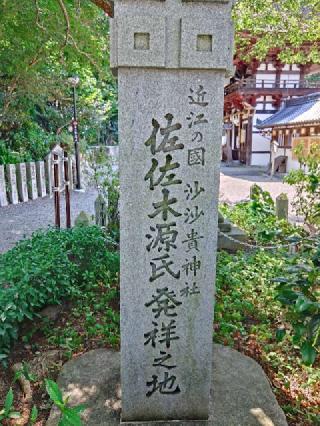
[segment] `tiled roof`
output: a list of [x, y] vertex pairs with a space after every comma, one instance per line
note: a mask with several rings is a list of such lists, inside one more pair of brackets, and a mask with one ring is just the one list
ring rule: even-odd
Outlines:
[[320, 93], [316, 93], [311, 95], [306, 96], [292, 99], [287, 101], [284, 107], [279, 111], [267, 119], [260, 123], [255, 127], [260, 128], [268, 128], [278, 126], [312, 124], [316, 122], [320, 124]]

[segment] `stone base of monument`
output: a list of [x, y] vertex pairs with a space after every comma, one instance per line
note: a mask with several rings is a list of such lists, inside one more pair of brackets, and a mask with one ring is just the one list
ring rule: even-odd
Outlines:
[[[209, 421], [174, 421], [134, 423], [123, 423], [131, 426], [139, 424], [163, 426], [177, 425], [182, 426], [200, 426], [204, 425], [217, 426], [287, 426], [285, 416], [272, 392], [267, 378], [261, 367], [252, 359], [230, 348], [214, 344], [213, 357], [212, 391]], [[65, 364], [58, 378], [58, 383], [64, 392], [64, 396], [68, 396], [71, 405], [85, 404], [86, 408], [82, 415], [84, 425], [91, 426], [115, 426], [121, 424], [121, 399], [120, 376], [120, 353], [104, 349], [97, 349], [89, 352], [70, 361]], [[47, 422], [47, 426], [57, 426], [59, 421], [59, 412], [54, 407]]]

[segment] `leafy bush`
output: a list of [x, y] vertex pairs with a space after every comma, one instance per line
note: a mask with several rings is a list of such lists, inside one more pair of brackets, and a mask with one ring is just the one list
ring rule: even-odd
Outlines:
[[1, 140], [0, 141], [0, 165], [11, 164], [16, 164], [24, 161], [24, 158], [17, 152], [11, 151], [6, 145], [5, 141]]
[[47, 393], [54, 404], [59, 410], [61, 414], [61, 418], [59, 421], [58, 426], [82, 426], [81, 418], [80, 417], [80, 413], [85, 409], [85, 405], [79, 405], [75, 407], [71, 408], [68, 404], [68, 398], [64, 399], [61, 391], [58, 385], [53, 380], [46, 379], [45, 381]]
[[50, 150], [51, 145], [53, 145], [55, 140], [55, 135], [45, 132], [40, 126], [33, 122], [27, 122], [17, 131], [15, 131], [7, 135], [7, 139], [0, 141], [0, 164], [15, 164], [21, 162], [23, 162], [43, 160]]
[[[317, 354], [320, 348], [320, 263], [320, 241], [317, 247], [312, 247], [312, 245], [304, 246], [299, 254], [291, 256], [288, 260], [290, 266], [285, 269], [285, 275], [274, 280], [279, 283], [277, 287], [277, 299], [285, 307], [286, 319], [291, 326], [288, 330], [293, 344], [300, 347], [303, 362], [307, 365], [312, 365], [315, 361]], [[286, 328], [280, 328], [277, 334], [280, 341], [286, 335]]]
[[[289, 327], [289, 310], [293, 306], [283, 306], [277, 298], [278, 293], [273, 279], [284, 274], [284, 269], [288, 264], [285, 250], [261, 250], [250, 252], [239, 252], [234, 255], [223, 252], [218, 253], [217, 264], [215, 313], [214, 328], [214, 341], [231, 346], [258, 361], [268, 375], [274, 391], [287, 415], [288, 424], [297, 425], [313, 426], [319, 423], [319, 374], [318, 361], [311, 367], [302, 364], [298, 346], [292, 344], [292, 339], [288, 336], [280, 341], [277, 331], [281, 325]], [[301, 255], [306, 261], [308, 257], [306, 253]]]
[[13, 411], [13, 407], [14, 397], [13, 392], [11, 387], [6, 396], [3, 409], [0, 410], [0, 419], [1, 423], [4, 420], [16, 419], [20, 418], [20, 413]]
[[36, 316], [36, 312], [47, 304], [58, 304], [61, 300], [79, 295], [84, 287], [90, 285], [95, 285], [98, 281], [107, 282], [114, 280], [119, 270], [119, 254], [106, 251], [107, 238], [99, 227], [92, 226], [76, 228], [69, 230], [60, 230], [51, 229], [46, 232], [35, 233], [32, 238], [18, 243], [15, 248], [0, 256], [0, 358], [3, 359], [14, 339], [18, 338], [18, 326], [25, 318], [32, 319]]
[[120, 228], [119, 205], [120, 190], [119, 183], [119, 173], [113, 169], [111, 161], [107, 154], [104, 146], [100, 146], [99, 148], [88, 150], [86, 158], [88, 166], [85, 172], [89, 181], [90, 185], [94, 186], [97, 190], [108, 202], [108, 207], [107, 211], [108, 219], [108, 225], [107, 229], [113, 239], [119, 242]]
[[225, 204], [220, 205], [220, 209], [221, 213], [246, 232], [254, 240], [261, 243], [268, 243], [274, 240], [283, 240], [290, 236], [298, 236], [303, 234], [303, 230], [290, 224], [285, 219], [278, 219], [275, 213], [275, 204], [269, 192], [263, 190], [262, 188], [255, 184], [251, 190], [251, 194], [250, 201], [239, 202], [233, 206]]
[[283, 261], [281, 256], [274, 256], [274, 253], [259, 250], [252, 253], [240, 252], [234, 255], [223, 252], [218, 253], [217, 263], [216, 286], [217, 290], [215, 306], [215, 318], [216, 328], [215, 339], [226, 344], [232, 344], [234, 333], [238, 332], [244, 335], [248, 335], [252, 332], [251, 326], [259, 322], [269, 325], [266, 331], [271, 338], [272, 334], [270, 323], [272, 318], [279, 313], [281, 308], [280, 303], [275, 301], [274, 287], [269, 285], [272, 279], [276, 277], [281, 272]]
[[313, 143], [308, 154], [304, 154], [304, 145], [299, 145], [294, 151], [298, 158], [301, 168], [295, 171], [291, 171], [284, 180], [289, 184], [295, 186], [296, 194], [293, 205], [298, 215], [302, 215], [307, 226], [314, 232], [320, 229], [320, 146]]

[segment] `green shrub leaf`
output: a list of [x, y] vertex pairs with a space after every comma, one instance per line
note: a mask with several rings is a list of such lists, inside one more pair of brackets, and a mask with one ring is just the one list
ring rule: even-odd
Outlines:
[[14, 398], [12, 389], [11, 387], [6, 396], [4, 407], [4, 411], [5, 415], [8, 415], [11, 409], [13, 404], [13, 400]]
[[58, 405], [59, 404], [64, 404], [63, 400], [63, 396], [58, 386], [54, 381], [47, 379], [45, 381], [46, 385], [46, 389], [48, 394], [53, 402]]
[[316, 358], [317, 353], [315, 349], [311, 344], [312, 343], [305, 341], [301, 347], [301, 351], [303, 363], [307, 365], [312, 365], [314, 362]]

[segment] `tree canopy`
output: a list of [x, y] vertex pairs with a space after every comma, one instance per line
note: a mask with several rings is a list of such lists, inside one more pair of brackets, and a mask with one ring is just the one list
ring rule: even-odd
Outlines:
[[234, 7], [234, 18], [236, 30], [236, 43], [238, 56], [244, 59], [251, 57], [259, 59], [264, 59], [270, 50], [278, 51], [277, 58], [284, 63], [296, 63], [300, 64], [311, 63], [320, 63], [320, 0], [237, 0]]
[[109, 70], [108, 39], [108, 18], [105, 12], [96, 5], [96, 1], [66, 0], [32, 0], [24, 2], [17, 0], [0, 0], [0, 138], [11, 144], [11, 148], [19, 148], [20, 143], [15, 134], [21, 130], [18, 138], [27, 139], [30, 131], [35, 138], [35, 133], [44, 132], [49, 135], [54, 135], [58, 129], [65, 126], [72, 117], [72, 91], [66, 79], [75, 73], [80, 77], [79, 94], [79, 111], [82, 124], [81, 129], [87, 139], [98, 136], [116, 112], [116, 98], [115, 85]]
[[[109, 48], [108, 44], [109, 22], [108, 15], [112, 15], [112, 4], [106, 0], [31, 0], [22, 2], [18, 0], [0, 0], [0, 151], [1, 140], [14, 149], [18, 149], [30, 140], [54, 139], [58, 129], [65, 127], [72, 116], [71, 90], [67, 83], [67, 78], [73, 74], [79, 75], [81, 82], [78, 91], [82, 138], [92, 143], [102, 134], [105, 139], [109, 124], [116, 121], [116, 86], [109, 69]], [[320, 0], [236, 0], [233, 12], [236, 30], [236, 43], [238, 56], [245, 60], [251, 57], [263, 59], [272, 48], [278, 55], [278, 59], [286, 63], [320, 63], [319, 41], [320, 37]]]

